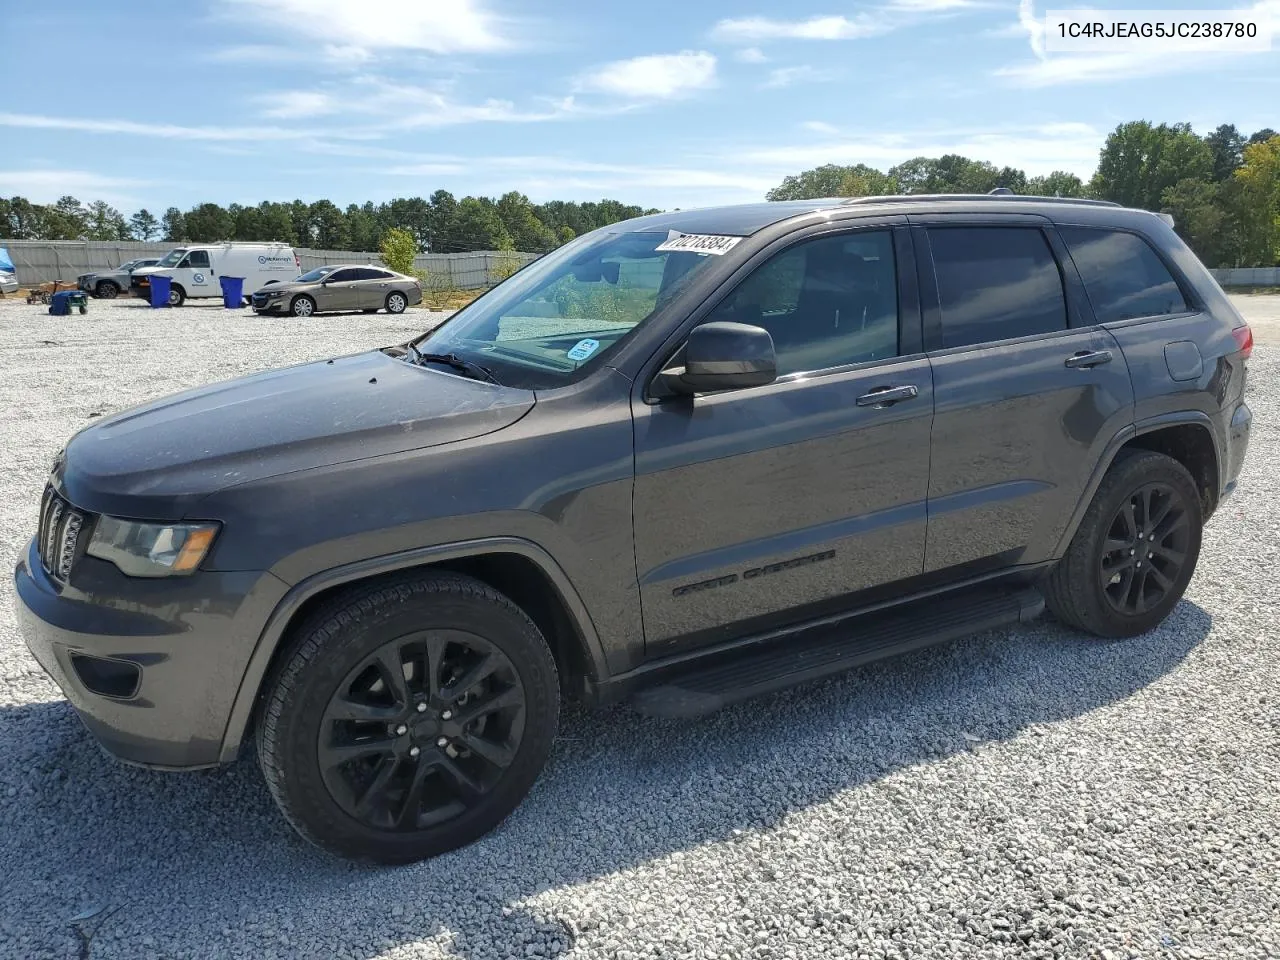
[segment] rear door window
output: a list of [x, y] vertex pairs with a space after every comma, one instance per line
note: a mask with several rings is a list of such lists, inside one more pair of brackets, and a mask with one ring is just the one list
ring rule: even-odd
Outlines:
[[958, 347], [1066, 330], [1067, 311], [1061, 272], [1047, 240], [1039, 227], [960, 227], [929, 227], [928, 234], [936, 277], [941, 315], [941, 348]]
[[1126, 319], [1184, 313], [1189, 309], [1181, 290], [1168, 269], [1146, 240], [1136, 234], [1108, 229], [1060, 226], [1059, 231], [1081, 276], [1098, 322], [1102, 323]]

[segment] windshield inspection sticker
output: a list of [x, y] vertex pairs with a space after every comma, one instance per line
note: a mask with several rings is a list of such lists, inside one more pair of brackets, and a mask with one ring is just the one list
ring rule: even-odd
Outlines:
[[724, 255], [744, 238], [737, 236], [682, 234], [671, 230], [667, 240], [656, 247], [655, 252], [690, 252], [702, 254]]
[[599, 341], [588, 338], [580, 341], [568, 351], [567, 355], [569, 359], [576, 361], [584, 360], [591, 356], [599, 347]]

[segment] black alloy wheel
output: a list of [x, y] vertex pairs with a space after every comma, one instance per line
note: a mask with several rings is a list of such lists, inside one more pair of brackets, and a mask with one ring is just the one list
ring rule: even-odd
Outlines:
[[1191, 535], [1190, 511], [1178, 492], [1168, 483], [1154, 482], [1140, 487], [1116, 511], [1103, 544], [1099, 570], [1106, 599], [1117, 612], [1129, 616], [1141, 615], [1160, 604], [1179, 581], [1187, 558]]
[[326, 787], [337, 804], [349, 815], [376, 830], [415, 831], [440, 825], [468, 811], [495, 786], [519, 750], [525, 722], [525, 690], [508, 656], [481, 636], [457, 630], [426, 630], [405, 635], [383, 645], [348, 673], [330, 699], [319, 729], [318, 757]]

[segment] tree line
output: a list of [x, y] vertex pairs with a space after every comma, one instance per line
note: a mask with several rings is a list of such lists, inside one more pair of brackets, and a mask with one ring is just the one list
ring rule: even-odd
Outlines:
[[[914, 158], [883, 171], [864, 164], [822, 166], [787, 177], [766, 196], [770, 200], [922, 193], [984, 193], [1001, 186], [1021, 194], [1096, 198], [1173, 215], [1179, 232], [1208, 266], [1269, 266], [1280, 262], [1280, 136], [1266, 128], [1247, 137], [1228, 123], [1201, 137], [1187, 123], [1159, 124], [1137, 121], [1120, 125], [1106, 137], [1095, 173], [1087, 183], [1068, 171], [1030, 177], [1017, 168], [956, 155]], [[538, 254], [598, 227], [654, 211], [612, 200], [535, 204], [515, 190], [498, 198], [455, 196], [439, 189], [429, 197], [398, 198], [384, 203], [352, 204], [343, 209], [329, 201], [263, 202], [255, 206], [202, 203], [186, 211], [171, 207], [158, 218], [145, 208], [128, 217], [100, 200], [85, 205], [70, 195], [43, 207], [20, 197], [0, 198], [0, 237], [19, 239], [165, 240], [174, 242], [277, 241], [318, 249], [376, 251], [392, 229], [406, 231], [423, 251], [516, 250]]]
[[548, 251], [578, 235], [615, 222], [656, 211], [607, 199], [596, 202], [553, 201], [535, 205], [524, 195], [512, 190], [496, 200], [485, 197], [455, 198], [450, 192], [440, 189], [427, 198], [399, 198], [383, 203], [350, 204], [345, 210], [328, 200], [280, 202], [267, 201], [254, 205], [203, 203], [185, 211], [172, 206], [158, 218], [145, 208], [127, 217], [102, 200], [84, 204], [68, 195], [49, 205], [36, 205], [22, 197], [0, 198], [0, 236], [12, 239], [168, 241], [172, 242], [277, 241], [318, 249], [376, 251], [390, 229], [407, 230], [421, 250], [444, 253], [479, 250], [514, 250], [537, 253]]
[[917, 157], [884, 171], [862, 164], [847, 166], [828, 164], [790, 176], [766, 195], [769, 200], [931, 193], [984, 193], [1001, 186], [1020, 194], [1101, 199], [1173, 215], [1178, 232], [1208, 266], [1271, 266], [1280, 263], [1280, 136], [1266, 128], [1246, 137], [1233, 125], [1225, 124], [1201, 137], [1186, 123], [1154, 125], [1144, 120], [1119, 125], [1107, 138], [1101, 150], [1097, 169], [1088, 182], [1069, 172], [1056, 171], [1046, 176], [1028, 177], [1019, 169], [956, 155], [935, 158]]

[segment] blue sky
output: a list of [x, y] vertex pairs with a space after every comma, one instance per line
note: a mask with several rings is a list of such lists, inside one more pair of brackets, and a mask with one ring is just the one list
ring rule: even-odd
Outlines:
[[[589, 0], [185, 0], [181, 3], [46, 0], [6, 5], [0, 117], [0, 193], [48, 203], [64, 193], [157, 212], [169, 205], [329, 198], [340, 204], [449, 190], [458, 195], [522, 190], [535, 200], [611, 198], [663, 208], [758, 199], [785, 175], [826, 162], [869, 164], [883, 169], [911, 156], [957, 152], [1038, 174], [1061, 168], [1088, 177], [1105, 134], [1123, 120], [1191, 121], [1200, 133], [1229, 121], [1246, 133], [1280, 125], [1280, 49], [1248, 54], [1044, 54], [1041, 32], [1046, 0], [930, 0], [743, 2], [659, 0], [623, 4]], [[1267, 11], [1280, 25], [1280, 0], [1239, 5]]]

